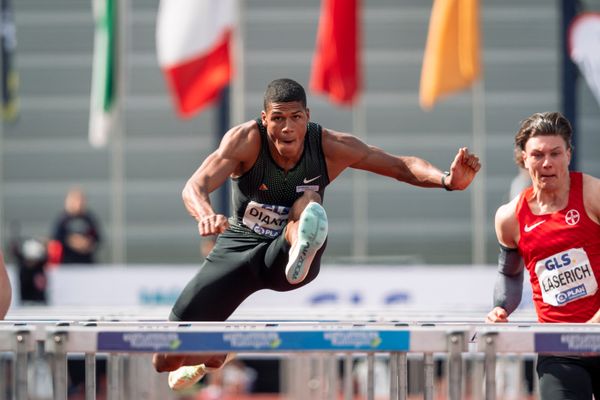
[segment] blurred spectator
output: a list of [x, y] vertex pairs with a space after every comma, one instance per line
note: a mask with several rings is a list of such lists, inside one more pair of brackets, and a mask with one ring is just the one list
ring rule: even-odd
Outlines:
[[47, 280], [45, 270], [48, 260], [48, 255], [45, 241], [31, 237], [19, 239], [13, 239], [12, 250], [18, 268], [20, 299], [22, 304], [46, 304], [46, 294]]
[[2, 252], [0, 250], [0, 319], [4, 319], [4, 317], [10, 305], [11, 301], [12, 290], [8, 276], [5, 266]]
[[199, 400], [217, 400], [234, 399], [238, 398], [242, 395], [251, 393], [253, 384], [256, 378], [256, 371], [248, 367], [239, 359], [233, 359], [222, 368], [207, 376], [208, 385], [202, 389], [199, 396]]
[[[51, 242], [48, 247], [52, 264], [58, 263], [63, 264], [91, 264], [95, 262], [95, 255], [101, 241], [99, 224], [92, 212], [88, 210], [85, 193], [79, 188], [72, 188], [67, 193], [64, 204], [64, 210], [58, 217], [55, 223]], [[71, 396], [83, 393], [84, 389], [85, 377], [84, 361], [80, 359], [69, 359], [68, 364], [69, 386], [68, 390]], [[101, 379], [105, 372], [97, 370]]]
[[83, 191], [78, 188], [73, 188], [67, 194], [65, 200], [64, 210], [59, 216], [54, 226], [53, 239], [61, 245], [61, 263], [66, 264], [88, 264], [96, 262], [94, 257], [101, 240], [99, 226], [97, 221], [92, 212], [87, 209], [86, 197]]

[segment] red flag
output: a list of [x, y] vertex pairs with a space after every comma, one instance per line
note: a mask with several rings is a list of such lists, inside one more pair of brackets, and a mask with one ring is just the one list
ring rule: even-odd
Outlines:
[[323, 0], [322, 5], [316, 47], [310, 81], [310, 88], [316, 92], [327, 94], [333, 102], [344, 105], [350, 105], [356, 100], [361, 88], [361, 75], [359, 45], [358, 0]]
[[175, 101], [179, 114], [185, 117], [190, 117], [217, 99], [221, 89], [229, 83], [232, 73], [229, 48], [234, 22], [234, 0], [161, 0], [157, 24], [157, 49], [158, 59]]

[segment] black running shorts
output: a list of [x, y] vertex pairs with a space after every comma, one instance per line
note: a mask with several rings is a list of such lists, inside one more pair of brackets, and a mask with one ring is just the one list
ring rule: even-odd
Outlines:
[[293, 285], [288, 282], [285, 275], [285, 269], [288, 259], [289, 245], [282, 235], [275, 239], [244, 235], [228, 230], [218, 237], [214, 246], [197, 273], [183, 290], [172, 309], [170, 320], [179, 321], [225, 321], [247, 297], [258, 290], [267, 289], [278, 291], [289, 291], [303, 286], [315, 279], [319, 272], [321, 256], [326, 247], [327, 241], [316, 253], [306, 279], [299, 284]]
[[564, 399], [581, 400], [592, 400], [592, 393], [596, 399], [600, 399], [600, 357], [556, 356], [539, 354], [536, 368], [540, 381], [540, 389], [541, 399], [546, 400], [560, 400]]

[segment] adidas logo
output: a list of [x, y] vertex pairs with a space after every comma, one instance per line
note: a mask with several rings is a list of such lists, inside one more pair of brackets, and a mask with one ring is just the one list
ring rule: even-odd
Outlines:
[[263, 183], [259, 186], [258, 190], [263, 191], [269, 190], [268, 189], [268, 187]]

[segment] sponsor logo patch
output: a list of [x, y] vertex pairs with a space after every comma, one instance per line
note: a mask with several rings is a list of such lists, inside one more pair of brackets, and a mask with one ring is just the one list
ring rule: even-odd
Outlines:
[[565, 221], [567, 224], [572, 226], [577, 224], [578, 223], [580, 219], [580, 215], [578, 211], [574, 209], [570, 209], [565, 216]]
[[305, 185], [310, 183], [320, 178], [322, 176], [320, 175], [313, 178], [309, 178], [311, 179], [304, 178], [303, 183], [304, 185], [305, 183]]
[[547, 221], [545, 220], [541, 220], [543, 221], [539, 221], [534, 224], [530, 226], [526, 224], [524, 228], [525, 233], [526, 232], [530, 232], [538, 226]]
[[301, 185], [296, 187], [296, 192], [299, 193], [303, 192], [308, 190], [318, 192], [319, 188], [319, 186], [317, 185]]
[[586, 296], [587, 292], [584, 284], [577, 286], [557, 294], [556, 297], [558, 304], [562, 304], [571, 300], [581, 297]]

